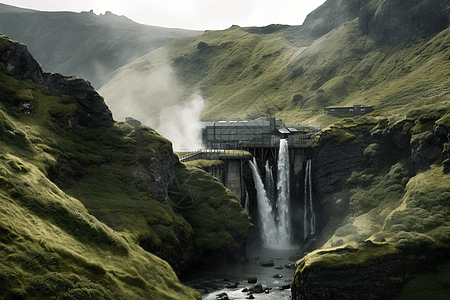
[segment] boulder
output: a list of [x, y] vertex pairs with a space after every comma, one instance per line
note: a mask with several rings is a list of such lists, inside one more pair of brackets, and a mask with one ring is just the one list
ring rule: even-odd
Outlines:
[[229, 300], [229, 298], [227, 294], [225, 293], [221, 293], [217, 295], [216, 296], [216, 300]]
[[125, 122], [131, 126], [136, 127], [142, 125], [142, 123], [138, 120], [131, 117], [126, 117], [125, 120]]
[[248, 289], [248, 290], [253, 293], [263, 293], [264, 291], [265, 290], [261, 284], [256, 284], [252, 286]]
[[227, 288], [232, 289], [237, 288], [239, 284], [239, 282], [235, 282], [233, 283], [229, 283], [227, 286]]
[[248, 283], [253, 283], [251, 284], [256, 283], [257, 283], [257, 277], [249, 277], [248, 279]]
[[263, 266], [273, 266], [275, 265], [273, 260], [271, 259], [266, 259], [268, 260], [264, 260], [260, 262], [260, 265]]

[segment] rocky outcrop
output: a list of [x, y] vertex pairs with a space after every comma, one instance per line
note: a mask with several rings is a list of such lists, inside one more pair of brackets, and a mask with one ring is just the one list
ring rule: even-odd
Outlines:
[[406, 39], [413, 39], [423, 37], [427, 37], [438, 32], [448, 26], [448, 8], [449, 1], [445, 0], [439, 0], [423, 1], [425, 0], [402, 1], [394, 0], [384, 1], [374, 0], [361, 7], [360, 18], [360, 29], [366, 34], [372, 37], [379, 43], [384, 44], [395, 45]]
[[61, 97], [68, 97], [72, 100], [76, 101], [80, 106], [80, 110], [75, 119], [75, 123], [86, 127], [95, 128], [105, 126], [110, 126], [114, 123], [111, 112], [105, 103], [103, 98], [97, 93], [89, 82], [81, 78], [74, 76], [64, 76], [60, 74], [44, 73], [44, 83], [49, 90]]
[[358, 14], [360, 9], [361, 1], [359, 0], [343, 0], [339, 1], [329, 0], [308, 15], [303, 24], [308, 29], [309, 33], [314, 39], [324, 35], [348, 21], [352, 20], [358, 17]]
[[64, 76], [60, 74], [47, 73], [43, 71], [39, 63], [33, 57], [28, 50], [26, 45], [13, 41], [7, 37], [0, 34], [0, 48], [2, 54], [0, 57], [0, 62], [4, 64], [7, 70], [13, 75], [23, 80], [30, 80], [37, 84], [46, 86], [49, 91], [53, 92], [61, 97], [67, 97], [79, 104], [79, 109], [76, 115], [71, 117], [67, 125], [71, 127], [78, 124], [86, 127], [95, 128], [105, 126], [111, 126], [113, 123], [112, 113], [106, 105], [102, 97], [97, 93], [89, 82], [81, 78], [74, 76]]
[[[365, 299], [371, 300], [382, 299], [394, 299], [400, 292], [402, 287], [406, 282], [419, 273], [432, 271], [437, 263], [444, 257], [444, 253], [434, 253], [425, 259], [419, 260], [413, 255], [393, 255], [380, 262], [370, 262], [357, 266], [352, 266], [345, 268], [333, 268], [330, 263], [330, 268], [307, 268], [301, 273], [297, 273], [293, 280], [292, 295], [292, 299], [297, 300], [305, 300], [326, 299], [335, 300], [346, 299], [350, 300]], [[362, 247], [378, 247], [369, 243]], [[355, 251], [355, 256], [358, 255]], [[328, 254], [324, 252], [323, 255]]]
[[447, 27], [449, 23], [448, 12], [449, 0], [434, 0], [430, 1], [420, 0], [407, 1], [391, 0], [343, 0], [339, 1], [335, 0], [328, 0], [324, 4], [308, 15], [303, 24], [312, 37], [316, 38], [324, 35], [348, 21], [353, 20], [359, 17], [359, 25], [362, 32], [371, 37], [379, 44], [395, 45], [406, 39], [413, 39], [430, 36]]
[[321, 136], [317, 150], [317, 152], [312, 161], [312, 168], [313, 180], [315, 183], [315, 192], [317, 197], [322, 198], [327, 194], [331, 194], [340, 191], [347, 177], [354, 171], [361, 171], [364, 167], [365, 160], [363, 154], [363, 146], [359, 144], [348, 142], [340, 143], [334, 140], [330, 132], [324, 132]]
[[[431, 113], [425, 110], [418, 110], [414, 119], [410, 118], [388, 125], [387, 120], [379, 120], [377, 124], [358, 124], [350, 119], [332, 126], [321, 134], [313, 159], [313, 173], [315, 185], [315, 198], [323, 207], [317, 219], [324, 222], [316, 227], [320, 233], [317, 245], [324, 245], [323, 248], [305, 256], [297, 263], [297, 272], [293, 281], [292, 294], [294, 299], [392, 299], [398, 295], [403, 285], [416, 275], [431, 269], [443, 261], [447, 248], [427, 247], [437, 240], [438, 246], [443, 240], [440, 231], [447, 230], [439, 222], [427, 223], [428, 219], [435, 220], [442, 218], [437, 212], [445, 211], [449, 208], [432, 209], [442, 201], [431, 194], [437, 187], [429, 187], [434, 184], [440, 189], [448, 190], [443, 182], [427, 182], [420, 186], [418, 176], [426, 172], [440, 176], [445, 172], [445, 163], [438, 164], [450, 157], [447, 137], [448, 131], [445, 112]], [[436, 194], [443, 194], [439, 189]], [[434, 122], [433, 130], [429, 129]]]

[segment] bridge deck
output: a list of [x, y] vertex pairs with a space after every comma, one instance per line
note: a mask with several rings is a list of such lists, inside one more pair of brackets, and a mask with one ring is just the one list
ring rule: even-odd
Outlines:
[[210, 149], [201, 149], [181, 156], [179, 160], [182, 162], [184, 162], [201, 159], [215, 160], [216, 159], [248, 159], [252, 157], [252, 155], [250, 152], [243, 150], [232, 150]]

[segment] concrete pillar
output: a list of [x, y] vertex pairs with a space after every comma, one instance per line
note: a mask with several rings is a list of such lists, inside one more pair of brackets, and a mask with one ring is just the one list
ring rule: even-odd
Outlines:
[[228, 160], [226, 161], [225, 162], [225, 172], [224, 185], [234, 193], [239, 200], [241, 200], [242, 193], [241, 172], [241, 165], [240, 160]]

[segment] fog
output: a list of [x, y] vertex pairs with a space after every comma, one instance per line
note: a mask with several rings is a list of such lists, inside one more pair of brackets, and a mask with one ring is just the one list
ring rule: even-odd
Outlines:
[[177, 79], [171, 67], [164, 49], [158, 49], [145, 56], [118, 70], [116, 76], [103, 87], [99, 91], [112, 111], [114, 118], [119, 121], [124, 121], [126, 117], [132, 117], [155, 130], [173, 143], [174, 151], [183, 151], [201, 148], [201, 130], [200, 115], [203, 110], [205, 102], [199, 93], [186, 89]]

